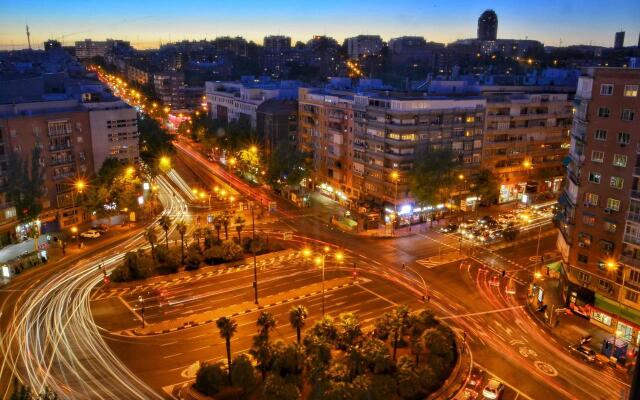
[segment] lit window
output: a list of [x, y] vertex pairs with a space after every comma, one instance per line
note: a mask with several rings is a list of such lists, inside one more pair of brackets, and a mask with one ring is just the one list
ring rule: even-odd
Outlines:
[[586, 193], [585, 196], [585, 205], [588, 206], [597, 206], [599, 202], [599, 195], [594, 193]]
[[605, 231], [611, 233], [615, 233], [615, 232], [617, 228], [617, 224], [609, 221], [605, 221], [603, 225]]
[[619, 211], [620, 209], [621, 201], [617, 199], [612, 198], [608, 198], [607, 201], [607, 206], [606, 208], [613, 211]]
[[619, 132], [618, 135], [618, 143], [621, 144], [629, 144], [630, 140], [630, 134], [626, 132]]
[[626, 155], [616, 154], [615, 153], [613, 160], [613, 165], [615, 166], [622, 167], [626, 167], [628, 158]]
[[639, 85], [625, 85], [624, 90], [624, 96], [627, 97], [638, 97]]
[[589, 175], [589, 181], [593, 183], [599, 184], [601, 180], [601, 174], [596, 172], [590, 172]]
[[595, 216], [590, 214], [584, 214], [582, 220], [585, 225], [592, 226], [595, 224]]
[[627, 289], [626, 288], [625, 299], [631, 302], [637, 303], [638, 301], [638, 296], [639, 296], [638, 292], [633, 291], [629, 289]]
[[621, 189], [622, 189], [624, 184], [624, 180], [622, 177], [618, 177], [612, 176], [610, 180], [610, 185], [612, 188]]

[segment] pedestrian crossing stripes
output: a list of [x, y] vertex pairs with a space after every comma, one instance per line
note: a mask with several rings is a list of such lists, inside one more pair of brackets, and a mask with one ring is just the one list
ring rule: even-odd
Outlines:
[[459, 252], [455, 251], [456, 252], [447, 253], [441, 256], [435, 256], [416, 260], [416, 263], [428, 269], [432, 268], [449, 263], [461, 260], [465, 258], [464, 256], [461, 256]]

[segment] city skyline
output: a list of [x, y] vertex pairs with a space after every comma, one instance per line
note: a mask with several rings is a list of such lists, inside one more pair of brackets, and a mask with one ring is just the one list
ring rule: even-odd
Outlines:
[[[621, 0], [602, 10], [597, 1], [542, 2], [538, 4], [516, 5], [501, 1], [492, 3], [455, 1], [444, 4], [433, 2], [417, 5], [413, 2], [403, 0], [395, 3], [392, 12], [383, 1], [368, 1], [364, 10], [362, 2], [338, 3], [334, 1], [317, 4], [300, 6], [291, 1], [279, 1], [269, 9], [259, 9], [258, 2], [250, 1], [212, 6], [199, 1], [184, 5], [152, 5], [147, 1], [140, 1], [133, 4], [118, 2], [96, 5], [91, 16], [82, 15], [84, 5], [76, 1], [69, 1], [52, 7], [45, 2], [33, 1], [5, 5], [0, 21], [0, 49], [27, 48], [25, 24], [29, 24], [32, 46], [39, 49], [47, 39], [61, 40], [67, 45], [85, 38], [97, 40], [112, 38], [128, 40], [138, 49], [157, 48], [159, 44], [173, 41], [209, 39], [219, 36], [242, 36], [261, 45], [263, 36], [275, 34], [291, 36], [294, 42], [299, 40], [305, 42], [315, 35], [329, 35], [341, 41], [348, 37], [360, 34], [378, 34], [384, 39], [408, 35], [424, 36], [427, 40], [446, 43], [476, 36], [477, 18], [485, 9], [493, 8], [499, 16], [498, 38], [534, 39], [551, 46], [581, 44], [589, 44], [612, 47], [614, 33], [619, 30], [627, 31], [627, 45], [633, 45], [640, 29], [640, 11], [631, 1]], [[348, 24], [344, 24], [344, 15], [350, 15]], [[598, 15], [597, 20], [589, 15]]]

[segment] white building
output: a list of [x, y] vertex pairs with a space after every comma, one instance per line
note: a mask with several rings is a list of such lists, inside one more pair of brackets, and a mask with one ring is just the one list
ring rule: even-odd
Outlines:
[[249, 121], [254, 129], [257, 123], [257, 119], [256, 114], [258, 106], [267, 100], [272, 99], [297, 99], [298, 87], [301, 85], [296, 81], [263, 82], [257, 81], [247, 82], [205, 82], [205, 95], [208, 108], [211, 118], [225, 122], [238, 121], [243, 119]]
[[139, 159], [137, 113], [135, 109], [119, 99], [114, 101], [92, 102], [85, 101], [83, 105], [89, 112], [90, 130], [91, 134], [94, 169], [98, 173], [106, 158], [116, 158], [123, 163], [137, 163]]

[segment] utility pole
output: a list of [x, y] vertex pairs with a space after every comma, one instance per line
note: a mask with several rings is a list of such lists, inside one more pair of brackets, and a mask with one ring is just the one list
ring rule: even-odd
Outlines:
[[30, 33], [28, 24], [26, 24], [26, 33], [28, 41], [28, 49], [31, 50], [32, 50], [31, 44], [30, 41]]
[[254, 279], [253, 283], [254, 291], [254, 302], [257, 306], [258, 302], [258, 293], [257, 270], [257, 264], [255, 250], [255, 226], [254, 209], [254, 205], [252, 201], [251, 206], [252, 230], [252, 244], [251, 242], [252, 247], [253, 259]]

